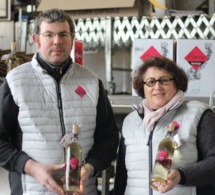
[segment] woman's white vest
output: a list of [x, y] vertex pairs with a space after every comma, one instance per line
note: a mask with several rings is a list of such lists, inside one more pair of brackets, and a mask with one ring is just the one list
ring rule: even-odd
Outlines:
[[[174, 154], [172, 169], [182, 168], [187, 166], [193, 163], [197, 162], [197, 155], [198, 153], [196, 145], [197, 129], [198, 124], [203, 112], [209, 107], [205, 104], [200, 102], [193, 101], [188, 102], [184, 102], [179, 108], [175, 108], [164, 115], [158, 122], [154, 130], [152, 141], [153, 151], [153, 166], [157, 151], [158, 145], [167, 133], [167, 126], [170, 122], [177, 121], [181, 126], [178, 132], [180, 138], [183, 145], [177, 149]], [[139, 117], [136, 111], [134, 111], [125, 118], [127, 119], [124, 120], [122, 132], [125, 139], [126, 151], [126, 155], [125, 159], [127, 172], [128, 175], [127, 184], [125, 195], [145, 195], [149, 194], [149, 177], [148, 148], [147, 144], [149, 132], [145, 125], [143, 124], [143, 120]], [[177, 185], [174, 189], [164, 194], [167, 195], [196, 195], [196, 187], [186, 187], [181, 185]], [[153, 195], [162, 195], [158, 191], [153, 191]]]
[[[83, 149], [83, 159], [85, 159], [94, 142], [93, 140], [96, 123], [96, 118], [97, 112], [96, 108], [99, 94], [98, 79], [93, 73], [77, 64], [73, 64], [62, 78], [60, 81], [60, 95], [62, 99], [62, 115], [59, 109], [58, 95], [56, 88], [57, 84], [55, 80], [45, 72], [46, 71], [39, 66], [37, 61], [34, 56], [33, 61], [20, 66], [8, 73], [7, 79], [13, 98], [19, 109], [18, 120], [23, 133], [23, 137], [22, 150], [26, 152], [29, 156], [40, 163], [49, 164], [60, 164], [64, 162], [64, 149], [59, 143], [63, 135], [61, 121], [63, 121], [66, 133], [71, 133], [73, 123], [79, 125], [79, 142]], [[52, 195], [54, 194], [39, 184], [30, 176], [26, 174], [22, 174], [22, 179], [23, 195]], [[91, 178], [87, 185], [85, 194], [90, 195], [97, 195], [94, 183], [95, 178]], [[57, 173], [56, 179], [60, 179], [61, 176]]]

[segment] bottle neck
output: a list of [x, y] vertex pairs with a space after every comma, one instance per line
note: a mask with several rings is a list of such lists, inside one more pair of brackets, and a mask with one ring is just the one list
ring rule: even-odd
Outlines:
[[16, 50], [14, 48], [13, 50], [12, 48], [11, 53], [15, 55], [16, 54]]
[[166, 137], [173, 137], [173, 132], [172, 131], [168, 131]]
[[14, 42], [12, 42], [11, 45], [11, 56], [15, 56], [16, 54], [16, 46]]
[[11, 52], [11, 56], [14, 56], [15, 58], [16, 54], [15, 50], [14, 50], [12, 51]]
[[78, 139], [78, 135], [77, 134], [73, 134], [73, 140], [77, 140]]

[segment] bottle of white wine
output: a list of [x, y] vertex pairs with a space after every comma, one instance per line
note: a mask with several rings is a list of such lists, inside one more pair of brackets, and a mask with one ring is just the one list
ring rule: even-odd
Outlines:
[[77, 125], [73, 125], [72, 133], [73, 135], [71, 142], [68, 145], [66, 151], [66, 166], [65, 177], [64, 190], [70, 193], [72, 192], [76, 192], [80, 191], [80, 172], [82, 160], [82, 148], [80, 144], [78, 142], [78, 127]]
[[173, 140], [173, 136], [175, 128], [175, 127], [174, 123], [170, 123], [168, 126], [168, 131], [167, 135], [159, 144], [157, 153], [155, 161], [154, 166], [153, 172], [151, 177], [150, 182], [151, 187], [155, 190], [158, 190], [157, 186], [159, 181], [165, 185], [166, 183], [166, 178], [170, 171], [172, 164], [173, 155], [176, 147], [177, 147], [177, 145], [175, 141]]
[[11, 42], [11, 52], [7, 60], [7, 73], [14, 68], [18, 66], [19, 66], [19, 60], [16, 55], [16, 42]]

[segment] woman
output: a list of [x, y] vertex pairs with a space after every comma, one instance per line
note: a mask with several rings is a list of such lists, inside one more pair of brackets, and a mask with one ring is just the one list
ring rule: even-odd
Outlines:
[[[143, 195], [152, 194], [156, 195], [164, 193], [170, 195], [210, 195], [214, 194], [213, 189], [213, 184], [215, 180], [215, 115], [211, 109], [206, 104], [196, 101], [185, 101], [184, 93], [187, 89], [188, 84], [188, 80], [185, 72], [181, 69], [172, 61], [166, 58], [152, 57], [146, 61], [137, 71], [133, 80], [133, 86], [139, 96], [144, 98], [137, 109], [127, 116], [123, 123], [122, 134], [117, 163], [114, 191], [114, 195]], [[164, 138], [167, 133], [167, 127], [170, 122], [175, 122], [179, 125], [178, 134], [182, 145], [175, 151], [173, 161], [171, 173], [167, 177], [167, 185], [160, 184], [157, 191], [151, 189], [149, 182], [159, 142]]]

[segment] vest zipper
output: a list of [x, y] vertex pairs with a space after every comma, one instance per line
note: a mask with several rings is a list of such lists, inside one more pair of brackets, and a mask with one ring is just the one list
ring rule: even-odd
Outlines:
[[149, 171], [149, 183], [148, 181], [149, 185], [149, 195], [153, 195], [153, 191], [150, 185], [150, 180], [153, 169], [153, 164], [152, 160], [153, 162], [153, 157], [152, 152], [153, 154], [152, 150], [153, 151], [152, 141], [153, 135], [154, 130], [157, 124], [157, 122], [155, 122], [153, 129], [150, 133], [149, 136], [147, 144], [148, 148], [148, 155]]
[[62, 77], [62, 67], [60, 67], [59, 69], [58, 67], [57, 73], [57, 77], [56, 81], [57, 85], [56, 84], [57, 88], [57, 98], [59, 113], [60, 121], [62, 129], [62, 137], [64, 136], [66, 132], [65, 130], [65, 126], [63, 118], [63, 114], [62, 103], [61, 91], [60, 86], [60, 81]]

